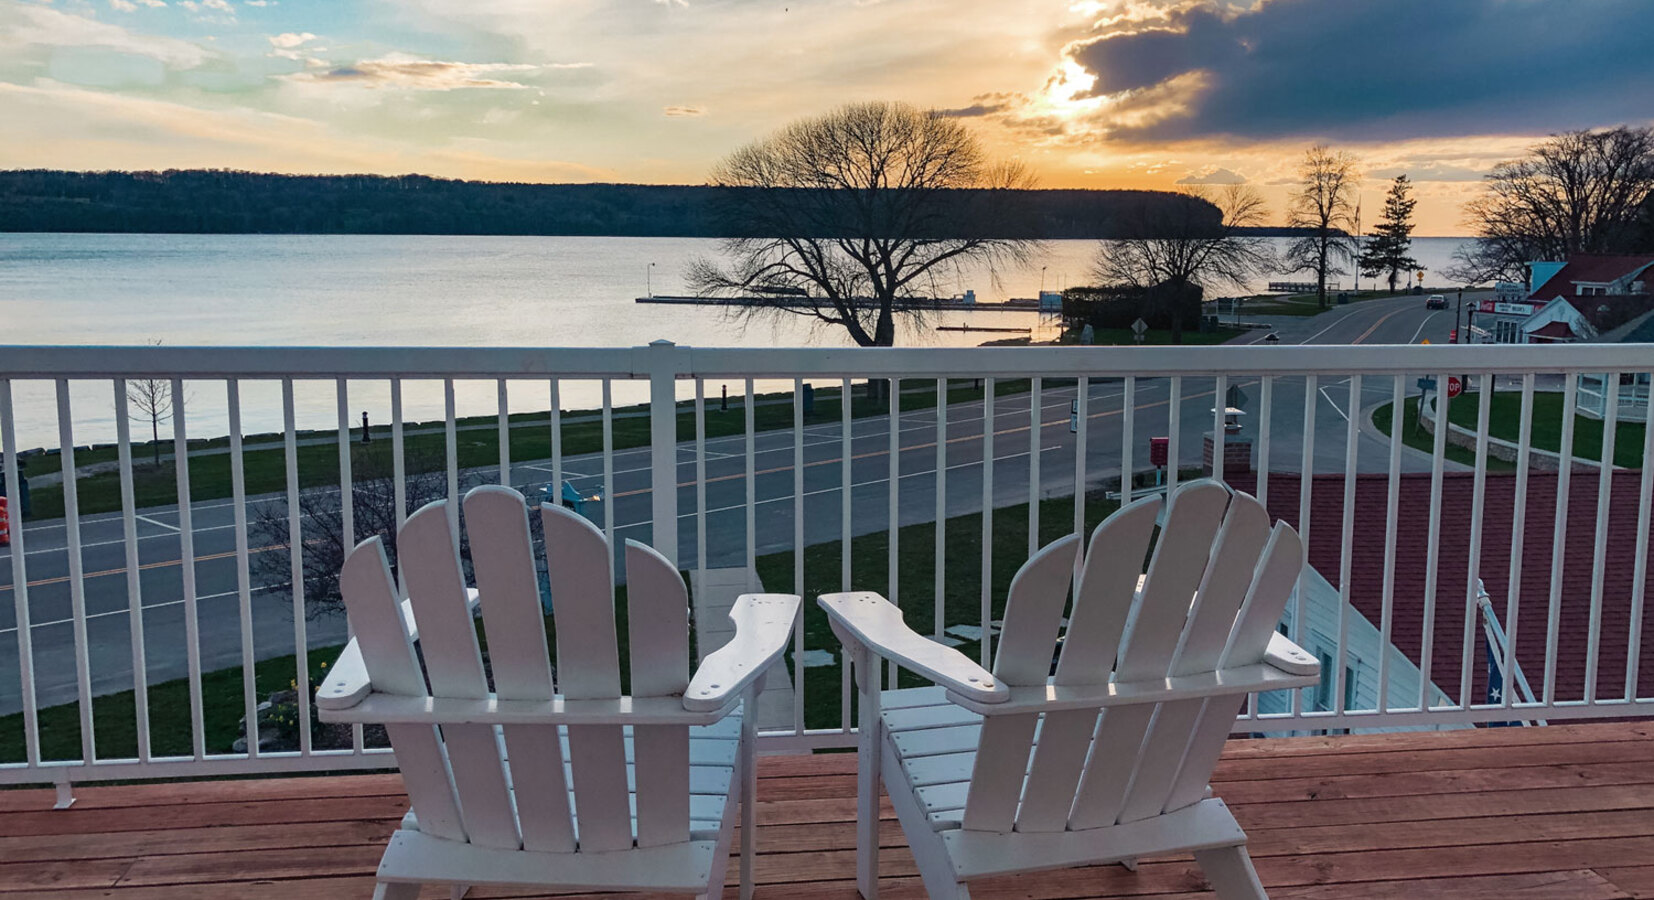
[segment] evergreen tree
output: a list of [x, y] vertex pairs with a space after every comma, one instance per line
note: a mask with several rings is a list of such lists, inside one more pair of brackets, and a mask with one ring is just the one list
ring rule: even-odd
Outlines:
[[1403, 174], [1395, 178], [1386, 196], [1383, 217], [1363, 243], [1363, 249], [1359, 262], [1362, 273], [1370, 277], [1386, 275], [1391, 293], [1395, 291], [1398, 277], [1405, 279], [1404, 273], [1412, 271], [1418, 267], [1418, 261], [1410, 256], [1410, 234], [1414, 227], [1412, 217], [1416, 202], [1410, 195], [1412, 186], [1407, 176]]

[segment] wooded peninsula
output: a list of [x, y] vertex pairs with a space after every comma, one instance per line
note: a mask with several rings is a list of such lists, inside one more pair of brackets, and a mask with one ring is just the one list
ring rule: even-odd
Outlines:
[[[690, 185], [500, 183], [444, 179], [418, 175], [288, 175], [219, 170], [77, 172], [50, 170], [0, 170], [0, 232], [545, 235], [700, 237], [735, 237], [715, 210], [732, 192], [764, 190]], [[1195, 203], [1193, 217], [1219, 223], [1217, 207], [1176, 194], [1148, 190], [950, 190], [920, 237], [980, 237], [1036, 239], [1094, 239], [1120, 236], [1125, 222], [1148, 208]]]

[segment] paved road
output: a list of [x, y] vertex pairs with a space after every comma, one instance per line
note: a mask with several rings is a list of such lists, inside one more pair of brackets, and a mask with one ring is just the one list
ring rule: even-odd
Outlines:
[[[900, 524], [934, 521], [939, 480], [945, 485], [948, 516], [982, 509], [985, 406], [975, 402], [950, 406], [945, 437], [945, 476], [937, 478], [939, 437], [935, 409], [903, 413], [898, 430]], [[1076, 441], [1068, 426], [1074, 386], [1041, 392], [1038, 433], [1034, 432], [1028, 393], [996, 398], [993, 419], [993, 502], [998, 506], [1028, 501], [1032, 481], [1030, 459], [1039, 456], [1039, 496], [1074, 494]], [[77, 696], [72, 583], [63, 521], [29, 523], [25, 535], [34, 672], [41, 706], [71, 701]], [[133, 683], [123, 525], [119, 514], [87, 516], [80, 524], [88, 655], [94, 693], [128, 689]], [[196, 503], [192, 509], [201, 657], [207, 671], [240, 663], [242, 631], [234, 506], [226, 500]], [[185, 635], [177, 508], [145, 508], [137, 519], [147, 676], [151, 683], [185, 675]], [[1443, 342], [1452, 326], [1452, 312], [1424, 310], [1421, 297], [1356, 303], [1313, 318], [1275, 319], [1283, 345]], [[587, 509], [618, 538], [650, 539], [650, 453], [639, 448], [616, 452], [608, 479], [600, 455], [566, 458], [564, 476], [586, 491], [607, 484], [607, 502]], [[747, 554], [745, 436], [707, 441], [706, 522], [708, 565], [739, 565]], [[795, 439], [790, 429], [758, 433], [754, 440], [755, 552], [762, 554], [793, 547]], [[837, 422], [805, 427], [800, 445], [804, 461], [802, 503], [806, 544], [835, 539], [842, 532], [843, 434]], [[850, 460], [851, 530], [858, 535], [889, 526], [890, 418], [882, 416], [852, 422]], [[1085, 481], [1090, 485], [1119, 477], [1124, 387], [1117, 379], [1089, 384]], [[294, 615], [283, 576], [261, 584], [254, 573], [248, 578], [254, 652], [260, 658], [291, 653], [295, 645]], [[1351, 404], [1348, 379], [1322, 379], [1315, 392], [1313, 466], [1316, 472], [1344, 471]], [[1270, 466], [1274, 472], [1301, 469], [1305, 393], [1302, 379], [1277, 378], [1273, 390]], [[0, 556], [0, 715], [21, 709], [10, 550]], [[1184, 379], [1178, 413], [1181, 465], [1199, 466], [1203, 434], [1211, 429], [1212, 379]], [[1148, 436], [1170, 433], [1170, 384], [1164, 380], [1139, 381], [1132, 405], [1135, 467], [1146, 468]], [[695, 445], [679, 445], [680, 562], [692, 566], [697, 556]], [[1386, 469], [1389, 442], [1358, 428], [1358, 471]], [[514, 464], [510, 481], [528, 493], [550, 482], [550, 461]], [[314, 618], [304, 626], [310, 646], [337, 643], [344, 633], [341, 616]], [[1257, 441], [1260, 387], [1255, 380], [1238, 380], [1250, 414], [1240, 439]], [[1358, 425], [1370, 407], [1389, 400], [1392, 384], [1365, 380], [1356, 403]], [[272, 555], [285, 573], [286, 552], [253, 534], [252, 555]], [[1428, 456], [1405, 449], [1404, 468], [1428, 469]], [[249, 501], [250, 518], [280, 497], [257, 497]], [[466, 473], [473, 482], [498, 480], [497, 469]]]

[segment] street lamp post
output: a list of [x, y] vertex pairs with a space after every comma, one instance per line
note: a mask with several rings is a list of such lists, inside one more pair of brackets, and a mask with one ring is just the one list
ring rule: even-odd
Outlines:
[[647, 296], [651, 298], [654, 296], [652, 289], [652, 270], [657, 263], [649, 262], [646, 268], [646, 282]]
[[1455, 314], [1455, 318], [1454, 343], [1468, 343], [1468, 341], [1459, 340], [1461, 336], [1460, 331], [1461, 326], [1460, 321], [1462, 313], [1462, 296], [1463, 292], [1462, 289], [1457, 292], [1457, 300]]
[[1044, 294], [1044, 287], [1046, 271], [1048, 267], [1046, 266], [1042, 266], [1041, 271], [1040, 290], [1040, 294]]

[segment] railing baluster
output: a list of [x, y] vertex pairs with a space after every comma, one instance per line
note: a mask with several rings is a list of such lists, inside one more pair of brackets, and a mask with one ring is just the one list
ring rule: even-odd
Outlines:
[[[1075, 453], [1073, 519], [1074, 532], [1079, 538], [1082, 549], [1086, 542], [1085, 498], [1087, 471], [1087, 439], [1089, 427], [1089, 379], [1083, 376], [1076, 379], [1076, 396], [1074, 410], [1078, 420], [1075, 435]], [[1122, 473], [1129, 472], [1131, 429], [1129, 410], [1135, 378], [1128, 376], [1126, 380], [1126, 391], [1123, 402], [1128, 409], [1122, 411], [1126, 419], [1123, 435], [1123, 452]], [[1071, 597], [1077, 599], [1083, 567], [1083, 551], [1076, 554], [1071, 582]], [[1122, 497], [1129, 496], [1129, 487], [1124, 487]], [[1123, 480], [1122, 485], [1130, 484]]]
[[1037, 376], [1031, 379], [1030, 391], [1028, 535], [1028, 554], [1030, 559], [1040, 548], [1040, 505], [1042, 418], [1041, 396], [1042, 392], [1042, 378]]
[[1535, 374], [1529, 373], [1523, 376], [1519, 429], [1517, 464], [1512, 521], [1512, 536], [1510, 544], [1510, 565], [1507, 586], [1505, 632], [1504, 671], [1506, 675], [1502, 699], [1504, 707], [1509, 708], [1518, 689], [1515, 676], [1517, 639], [1526, 525], [1526, 498], [1531, 458], [1531, 439], [1535, 386]]
[[[840, 555], [840, 591], [849, 591], [851, 582], [852, 530], [852, 418], [853, 386], [851, 378], [842, 378], [840, 389], [840, 494], [841, 504]], [[841, 732], [848, 734], [853, 730], [852, 705], [853, 686], [851, 673], [852, 661], [849, 651], [841, 649], [840, 670]]]
[[1463, 628], [1459, 701], [1461, 707], [1468, 708], [1473, 705], [1471, 696], [1476, 626], [1480, 611], [1479, 603], [1483, 513], [1485, 505], [1490, 416], [1495, 394], [1492, 376], [1484, 374], [1479, 377], [1479, 395], [1469, 550], [1467, 560], [1466, 593], [1464, 607], [1465, 622]]
[[[339, 495], [341, 518], [341, 539], [344, 548], [353, 548], [356, 543], [354, 516], [354, 484], [352, 472], [348, 383], [345, 378], [337, 378], [336, 383], [336, 406], [338, 423]], [[352, 750], [359, 755], [364, 750], [364, 733], [362, 724], [352, 724]], [[450, 517], [451, 527], [457, 547], [458, 541], [457, 503], [450, 501]], [[449, 430], [453, 430], [450, 404]]]
[[1423, 628], [1421, 641], [1420, 662], [1419, 709], [1427, 712], [1432, 705], [1429, 693], [1432, 683], [1431, 677], [1434, 645], [1435, 614], [1437, 602], [1440, 555], [1439, 548], [1446, 438], [1449, 425], [1449, 399], [1446, 392], [1447, 378], [1446, 374], [1434, 374], [1434, 378], [1440, 387], [1436, 390], [1435, 427], [1432, 456], [1432, 472], [1428, 526], [1426, 576], [1424, 593]]
[[[1647, 584], [1649, 573], [1649, 552], [1651, 517], [1654, 512], [1654, 404], [1646, 394], [1644, 400], [1644, 439], [1639, 476], [1638, 520], [1629, 623], [1625, 699], [1633, 701], [1639, 698], [1640, 656]], [[1650, 380], [1644, 390], [1654, 390], [1654, 373], [1642, 373], [1642, 377]]]
[[[994, 548], [993, 523], [994, 421], [994, 404], [995, 378], [983, 378], [982, 459], [982, 503], [981, 518], [982, 540], [980, 598], [980, 648], [981, 664], [985, 667], [991, 665], [992, 591], [992, 557]], [[1076, 503], [1083, 502], [1083, 498], [1076, 498]]]
[[753, 379], [747, 378], [745, 382], [744, 422], [745, 434], [745, 474], [746, 492], [745, 515], [745, 541], [746, 551], [745, 562], [749, 576], [756, 580], [756, 514], [755, 431], [755, 396]]
[[459, 476], [455, 388], [453, 379], [444, 379], [444, 418], [445, 458], [447, 510], [452, 538], [456, 551], [460, 544], [459, 521]]
[[[1318, 379], [1314, 373], [1304, 377], [1304, 410], [1302, 422], [1302, 450], [1300, 466], [1300, 490], [1298, 523], [1300, 536], [1305, 546], [1309, 546], [1311, 498], [1313, 484], [1315, 420], [1318, 407], [1317, 399]], [[1306, 628], [1307, 619], [1305, 598], [1308, 593], [1308, 574], [1310, 567], [1306, 558], [1293, 604], [1292, 640], [1301, 644], [1307, 643]], [[1302, 715], [1306, 689], [1293, 692], [1293, 715]]]
[[1341, 715], [1347, 711], [1346, 693], [1349, 689], [1347, 666], [1349, 635], [1349, 614], [1352, 608], [1352, 549], [1355, 527], [1356, 473], [1358, 465], [1359, 413], [1361, 398], [1361, 375], [1351, 375], [1347, 402], [1346, 447], [1341, 535], [1338, 629], [1334, 686], [1334, 713]]
[[[795, 379], [793, 397], [793, 514], [794, 594], [804, 595], [804, 454], [803, 379]], [[804, 733], [804, 638], [803, 615], [796, 617], [793, 639], [794, 733], [800, 735]]]
[[190, 486], [186, 410], [187, 402], [181, 378], [173, 378], [170, 385], [174, 439], [176, 489], [178, 501], [180, 553], [186, 636], [187, 670], [192, 736], [193, 757], [198, 760], [205, 758], [205, 738], [194, 543], [194, 535]]
[[[287, 522], [295, 654], [295, 684], [301, 687], [297, 692], [300, 746], [301, 755], [309, 755], [312, 750], [312, 734], [310, 724], [310, 704], [306, 596], [303, 561], [303, 541], [296, 440], [294, 386], [291, 377], [282, 380], [284, 456], [286, 488]], [[393, 442], [400, 436], [400, 428], [393, 428]]]
[[398, 532], [406, 519], [407, 511], [405, 445], [402, 399], [402, 383], [400, 378], [391, 378], [390, 383], [390, 393], [392, 428], [393, 497], [395, 524]]
[[[1256, 485], [1256, 499], [1268, 509], [1268, 482], [1270, 467], [1270, 443], [1273, 383], [1274, 376], [1264, 375], [1261, 379], [1257, 452]], [[1259, 693], [1253, 693], [1248, 696], [1247, 705], [1247, 714], [1255, 718], [1258, 714]], [[1380, 654], [1380, 664], [1382, 668], [1384, 654]]]
[[[887, 481], [888, 521], [887, 558], [887, 575], [888, 601], [900, 608], [898, 573], [899, 569], [899, 548], [900, 512], [899, 500], [900, 486], [900, 401], [901, 381], [893, 378], [890, 382], [890, 400], [888, 412]], [[887, 665], [887, 683], [893, 689], [897, 683], [897, 664], [892, 659]]]
[[1405, 375], [1396, 375], [1393, 379], [1391, 410], [1391, 431], [1389, 445], [1382, 595], [1376, 708], [1380, 714], [1389, 712], [1389, 666], [1392, 629], [1399, 506], [1400, 465], [1405, 406]]
[[1555, 691], [1563, 575], [1566, 557], [1567, 520], [1570, 497], [1575, 421], [1577, 409], [1577, 375], [1570, 373], [1565, 375], [1560, 450], [1552, 551], [1543, 700], [1545, 706], [1552, 706], [1556, 702]]
[[[615, 546], [615, 523], [616, 487], [614, 483], [613, 459], [614, 455], [613, 434], [612, 382], [606, 378], [601, 381], [601, 408], [603, 492], [603, 527], [606, 541], [611, 550], [611, 571], [618, 566], [621, 548]], [[672, 557], [676, 556], [674, 547]]]
[[131, 451], [128, 390], [126, 379], [114, 379], [114, 397], [128, 605], [129, 636], [133, 669], [133, 687], [137, 757], [140, 762], [148, 763], [151, 756], [149, 728], [147, 669], [141, 584], [140, 558], [138, 549], [134, 477]]
[[[1226, 440], [1226, 419], [1227, 377], [1219, 374], [1214, 380], [1214, 398], [1212, 442], [1213, 446], [1212, 472], [1211, 477], [1219, 481], [1224, 481], [1225, 464], [1224, 455]], [[1352, 413], [1351, 420], [1355, 419]]]
[[[948, 379], [944, 378], [937, 381], [936, 409], [937, 413], [935, 448], [935, 515], [933, 569], [933, 637], [941, 641], [946, 629], [945, 557], [947, 510], [946, 484], [948, 435], [947, 417], [948, 413]], [[848, 568], [846, 568], [846, 582], [848, 582]]]
[[704, 395], [704, 381], [696, 377], [694, 408], [695, 428], [696, 492], [696, 575], [704, 581], [707, 558], [706, 492], [706, 431]]
[[512, 483], [511, 478], [511, 468], [510, 429], [507, 379], [497, 379], [497, 435], [499, 462], [499, 483], [503, 486], [510, 487]]
[[558, 379], [551, 379], [549, 383], [549, 418], [550, 444], [552, 460], [552, 483], [550, 495], [552, 505], [561, 505], [564, 479], [561, 426], [560, 395], [560, 385]]
[[1168, 470], [1166, 482], [1167, 488], [1166, 496], [1168, 500], [1176, 490], [1180, 475], [1179, 469], [1181, 438], [1182, 376], [1174, 375], [1169, 379], [1168, 414]]
[[1589, 703], [1597, 702], [1597, 691], [1608, 533], [1619, 402], [1619, 373], [1606, 373], [1605, 406], [1600, 464], [1596, 518], [1585, 677], [1585, 700]]
[[250, 560], [247, 521], [245, 467], [241, 421], [240, 391], [238, 381], [232, 378], [226, 380], [226, 390], [231, 460], [232, 504], [235, 539], [236, 578], [242, 648], [242, 667], [243, 699], [248, 757], [259, 757], [258, 706], [250, 574]]
[[[17, 634], [21, 700], [23, 713], [26, 764], [32, 769], [40, 766], [39, 725], [33, 666], [32, 629], [29, 600], [24, 521], [20, 505], [16, 509], [8, 507], [8, 514], [15, 515], [17, 524], [12, 533], [11, 578]], [[12, 386], [11, 379], [0, 379], [0, 432], [6, 495], [10, 498], [20, 498], [21, 494]]]
[[1274, 376], [1266, 375], [1261, 378], [1259, 409], [1257, 455], [1256, 498], [1267, 508], [1270, 467], [1270, 442], [1272, 427], [1272, 412]]
[[90, 766], [96, 759], [85, 597], [85, 576], [81, 542], [76, 463], [69, 386], [67, 379], [58, 379], [56, 383], [62, 481], [74, 650], [82, 758]]

